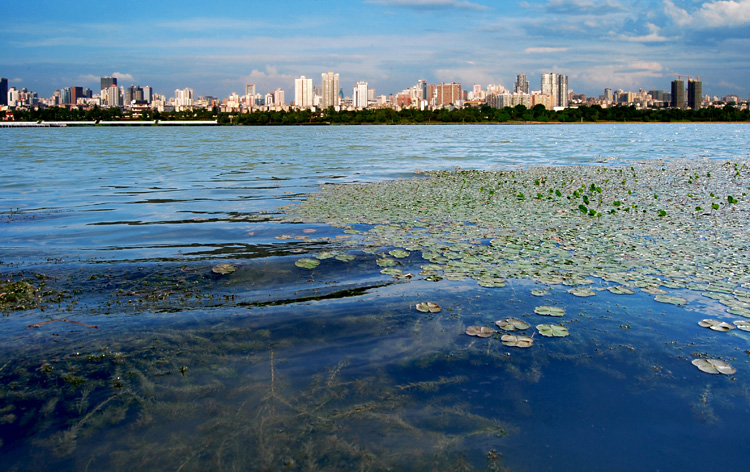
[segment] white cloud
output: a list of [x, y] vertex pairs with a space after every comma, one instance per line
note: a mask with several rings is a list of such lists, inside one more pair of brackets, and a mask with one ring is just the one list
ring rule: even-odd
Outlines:
[[366, 0], [365, 3], [381, 5], [391, 7], [400, 7], [416, 9], [425, 9], [429, 10], [444, 9], [484, 10], [490, 9], [484, 5], [462, 0]]
[[640, 88], [648, 88], [661, 83], [664, 77], [664, 66], [658, 62], [645, 62], [637, 61], [619, 64], [605, 65], [599, 65], [584, 69], [578, 70], [574, 76], [578, 84], [585, 84], [585, 88], [597, 88], [602, 89], [606, 87], [614, 89], [619, 88], [626, 90], [636, 90]]
[[665, 8], [665, 13], [676, 23], [681, 26], [687, 26], [700, 29], [724, 27], [735, 27], [750, 24], [750, 0], [720, 0], [703, 3], [700, 8], [691, 13], [684, 9], [677, 6], [670, 0], [664, 0]]
[[[130, 74], [118, 72], [111, 73], [111, 77], [117, 78], [119, 82], [120, 81], [128, 81], [132, 82], [134, 79], [132, 75]], [[120, 85], [122, 84], [117, 84]]]
[[659, 35], [660, 28], [652, 23], [648, 23], [647, 26], [650, 32], [649, 34], [640, 36], [634, 36], [620, 35], [616, 38], [622, 41], [647, 43], [664, 42], [668, 41], [671, 39]]
[[564, 52], [568, 50], [568, 48], [562, 47], [531, 47], [526, 49], [522, 52], [529, 54], [546, 54], [553, 53]]

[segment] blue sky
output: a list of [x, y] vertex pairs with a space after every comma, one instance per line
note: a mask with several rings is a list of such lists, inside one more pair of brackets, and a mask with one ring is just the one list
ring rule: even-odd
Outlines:
[[98, 90], [100, 76], [118, 75], [120, 85], [151, 85], [157, 92], [171, 96], [176, 88], [192, 87], [197, 95], [227, 96], [230, 92], [244, 93], [244, 83], [255, 83], [260, 93], [282, 87], [292, 101], [294, 78], [304, 75], [319, 83], [321, 73], [331, 70], [340, 73], [340, 84], [347, 96], [356, 82], [364, 79], [380, 94], [396, 93], [423, 79], [435, 83], [455, 81], [470, 89], [473, 84], [501, 84], [511, 89], [517, 73], [526, 73], [533, 88], [539, 88], [541, 72], [556, 72], [568, 75], [571, 90], [589, 95], [600, 95], [605, 87], [636, 91], [640, 88], [668, 90], [674, 74], [701, 76], [704, 93], [715, 95], [738, 94], [747, 99], [750, 89], [750, 0], [547, 0], [542, 2], [491, 0], [371, 0], [183, 1], [3, 0], [0, 11], [0, 76], [9, 78], [11, 86], [25, 87], [47, 97], [60, 87], [81, 86]]

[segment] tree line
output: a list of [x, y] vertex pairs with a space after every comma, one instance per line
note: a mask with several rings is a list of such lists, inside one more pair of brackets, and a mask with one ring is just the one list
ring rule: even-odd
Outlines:
[[84, 110], [54, 107], [32, 110], [16, 110], [12, 112], [15, 121], [111, 121], [137, 119], [166, 121], [175, 120], [216, 120], [223, 125], [285, 125], [326, 124], [418, 124], [531, 122], [544, 123], [598, 122], [744, 122], [750, 121], [750, 109], [741, 110], [732, 105], [727, 105], [722, 108], [704, 108], [699, 110], [666, 108], [656, 109], [638, 109], [633, 106], [619, 106], [604, 108], [598, 105], [569, 108], [560, 111], [548, 110], [541, 104], [531, 108], [521, 105], [499, 109], [486, 106], [476, 108], [427, 110], [405, 109], [399, 111], [389, 108], [348, 111], [336, 111], [331, 107], [321, 112], [308, 110], [266, 111], [257, 110], [250, 113], [220, 113], [217, 108], [174, 112], [163, 112], [148, 110], [135, 117], [128, 111], [117, 108], [95, 108]]

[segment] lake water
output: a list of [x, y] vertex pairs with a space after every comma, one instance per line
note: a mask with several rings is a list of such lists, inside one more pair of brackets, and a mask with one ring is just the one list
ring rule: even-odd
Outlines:
[[[598, 470], [743, 470], [750, 459], [746, 435], [750, 417], [750, 339], [740, 332], [714, 333], [696, 325], [702, 318], [723, 316], [725, 307], [693, 290], [674, 290], [691, 302], [683, 306], [656, 303], [645, 293], [624, 297], [604, 291], [591, 299], [571, 296], [563, 285], [552, 285], [542, 299], [529, 295], [538, 282], [511, 279], [504, 288], [484, 288], [465, 280], [396, 279], [381, 273], [374, 256], [346, 243], [344, 227], [282, 222], [278, 210], [327, 184], [363, 183], [410, 177], [435, 169], [508, 169], [553, 165], [590, 166], [630, 164], [653, 159], [730, 160], [750, 158], [750, 127], [746, 124], [575, 125], [145, 128], [92, 127], [0, 130], [0, 274], [6, 282], [25, 280], [39, 291], [25, 310], [7, 310], [0, 318], [0, 461], [4, 470]], [[538, 304], [562, 306], [575, 330], [569, 337], [529, 349], [508, 348], [498, 341], [464, 336], [465, 326], [513, 316], [528, 318]], [[698, 352], [731, 360], [737, 375], [706, 375], [690, 364]], [[323, 260], [313, 271], [294, 266], [301, 256], [329, 250], [356, 256], [346, 263]], [[402, 268], [418, 275], [423, 261], [417, 251], [402, 261]], [[442, 312], [425, 315], [413, 307], [426, 298], [443, 306]], [[222, 276], [211, 270], [220, 263], [231, 263], [237, 271]]]

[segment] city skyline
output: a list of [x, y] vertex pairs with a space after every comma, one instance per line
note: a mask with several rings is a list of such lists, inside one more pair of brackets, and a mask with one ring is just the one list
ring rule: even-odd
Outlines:
[[421, 78], [431, 83], [500, 84], [512, 91], [517, 74], [527, 74], [532, 90], [541, 87], [534, 78], [548, 72], [567, 75], [574, 92], [597, 96], [606, 88], [631, 90], [668, 89], [674, 74], [701, 76], [704, 95], [749, 94], [750, 72], [745, 51], [750, 49], [750, 0], [693, 2], [676, 0], [630, 1], [549, 0], [541, 3], [475, 0], [436, 0], [286, 1], [281, 9], [275, 4], [251, 4], [227, 0], [206, 10], [205, 4], [194, 1], [149, 3], [135, 0], [102, 16], [101, 4], [91, 0], [51, 2], [9, 0], [2, 8], [5, 17], [0, 28], [0, 75], [9, 78], [9, 86], [24, 87], [49, 97], [56, 89], [73, 86], [95, 88], [101, 76], [116, 76], [122, 85], [148, 85], [162, 93], [191, 86], [197, 95], [225, 96], [244, 90], [245, 83], [255, 83], [259, 90], [294, 90], [294, 80], [303, 75], [314, 78], [326, 71], [337, 71], [342, 86], [366, 81], [381, 94], [397, 93]]

